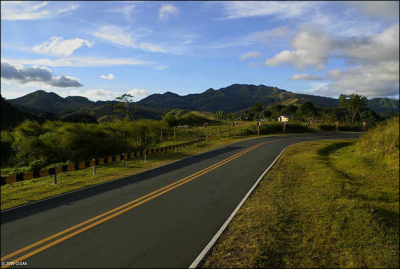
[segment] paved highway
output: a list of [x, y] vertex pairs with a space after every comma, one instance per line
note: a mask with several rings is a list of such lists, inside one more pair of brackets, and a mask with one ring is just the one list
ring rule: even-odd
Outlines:
[[187, 158], [177, 162], [145, 172], [114, 181], [11, 210], [1, 212], [1, 263], [19, 263], [19, 267], [29, 268], [112, 267], [136, 267], [140, 268], [159, 267], [188, 267], [196, 258], [213, 237], [260, 176], [285, 147], [297, 142], [344, 138], [356, 138], [360, 134], [303, 134], [258, 138], [229, 145], [219, 149]]

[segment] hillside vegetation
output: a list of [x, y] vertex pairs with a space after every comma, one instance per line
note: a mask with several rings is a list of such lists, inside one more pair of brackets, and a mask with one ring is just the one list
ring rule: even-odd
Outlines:
[[394, 118], [369, 131], [359, 140], [322, 141], [303, 143], [290, 147], [284, 154], [239, 211], [202, 266], [206, 268], [331, 268], [399, 268], [399, 118]]

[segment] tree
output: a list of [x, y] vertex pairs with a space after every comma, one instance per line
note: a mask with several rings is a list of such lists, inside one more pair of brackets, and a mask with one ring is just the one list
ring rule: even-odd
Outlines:
[[264, 113], [264, 117], [269, 118], [273, 115], [272, 114], [270, 110], [265, 110]]
[[218, 120], [222, 120], [223, 118], [223, 111], [219, 110], [215, 112], [215, 119]]
[[284, 111], [285, 106], [280, 104], [275, 104], [270, 107], [271, 113], [273, 118], [279, 118], [277, 117], [281, 116], [283, 109]]
[[294, 116], [298, 108], [298, 107], [292, 104], [289, 105], [283, 108], [282, 113], [288, 115]]
[[258, 113], [260, 113], [263, 109], [263, 104], [259, 102], [256, 102], [253, 106], [253, 110]]
[[232, 120], [236, 119], [238, 117], [238, 113], [234, 112], [230, 112], [232, 113], [227, 113], [225, 118], [229, 121]]
[[124, 94], [121, 96], [114, 99], [119, 102], [118, 104], [113, 107], [118, 108], [114, 110], [114, 112], [119, 113], [123, 112], [123, 108], [125, 108], [125, 117], [127, 120], [131, 120], [132, 119], [135, 112], [139, 109], [139, 105], [137, 104], [136, 103], [136, 107], [132, 107], [133, 99], [135, 97], [129, 94]]
[[313, 103], [308, 101], [304, 101], [299, 107], [296, 112], [297, 117], [300, 118], [306, 119], [308, 122], [317, 116], [317, 110]]
[[360, 110], [366, 107], [367, 103], [367, 97], [356, 94], [352, 94], [348, 95], [341, 94], [339, 97], [339, 107], [343, 107], [347, 109], [347, 110], [350, 114], [351, 120], [352, 125], [353, 125], [356, 117]]

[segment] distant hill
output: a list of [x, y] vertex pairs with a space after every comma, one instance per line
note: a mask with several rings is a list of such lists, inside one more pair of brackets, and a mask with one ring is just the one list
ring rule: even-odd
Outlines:
[[[334, 98], [295, 93], [274, 87], [262, 85], [233, 84], [233, 85], [217, 90], [211, 88], [200, 94], [191, 94], [182, 96], [169, 92], [162, 94], [153, 94], [139, 101], [139, 105], [151, 108], [163, 108], [186, 109], [202, 111], [214, 112], [221, 109], [225, 112], [239, 112], [252, 107], [255, 102], [260, 102], [267, 106], [279, 103], [285, 105], [292, 104], [299, 105], [306, 101], [310, 101], [317, 106], [328, 107], [337, 107], [339, 104], [339, 100]], [[399, 113], [399, 100], [384, 98], [375, 98], [368, 101], [367, 107], [377, 112], [395, 113]]]
[[[218, 110], [222, 110], [225, 112], [241, 112], [252, 107], [255, 102], [260, 102], [267, 106], [275, 104], [281, 104], [286, 105], [290, 104], [299, 105], [306, 101], [310, 101], [317, 106], [328, 107], [336, 107], [340, 104], [338, 99], [326, 97], [302, 94], [295, 93], [270, 86], [261, 85], [233, 84], [233, 85], [217, 90], [211, 88], [199, 94], [190, 94], [183, 96], [170, 92], [162, 94], [154, 94], [147, 97], [138, 102], [141, 108], [135, 115], [135, 119], [144, 118], [160, 120], [167, 113], [174, 109], [183, 110], [209, 112], [213, 113]], [[21, 111], [33, 113], [37, 115], [50, 112], [61, 118], [71, 117], [75, 118], [79, 115], [87, 114], [96, 117], [99, 122], [104, 120], [123, 119], [123, 114], [115, 113], [113, 106], [118, 103], [115, 101], [99, 101], [95, 102], [80, 96], [71, 96], [63, 98], [53, 92], [49, 93], [42, 90], [39, 90], [19, 98], [7, 100], [9, 102], [17, 106]], [[394, 114], [399, 113], [399, 100], [383, 98], [375, 98], [368, 101], [368, 107], [378, 113], [385, 114]]]
[[37, 116], [33, 114], [25, 112], [23, 112], [14, 105], [13, 105], [8, 102], [1, 96], [1, 130], [11, 129], [16, 126], [23, 121], [27, 119], [33, 120], [37, 120]]
[[217, 90], [211, 88], [200, 94], [191, 94], [184, 96], [180, 96], [176, 94], [169, 92], [162, 94], [153, 94], [139, 101], [139, 104], [147, 107], [168, 108], [190, 109], [193, 110], [214, 112], [218, 110], [222, 110], [226, 112], [234, 112], [249, 108], [256, 102], [260, 102], [267, 106], [282, 102], [296, 104], [300, 104], [306, 101], [310, 101], [317, 105], [324, 106], [334, 107], [338, 105], [338, 100], [333, 98], [301, 94], [297, 94], [274, 87], [262, 85], [251, 85], [233, 84], [233, 85]]

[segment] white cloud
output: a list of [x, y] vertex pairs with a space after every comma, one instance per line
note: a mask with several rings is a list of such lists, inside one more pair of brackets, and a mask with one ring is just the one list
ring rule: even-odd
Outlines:
[[289, 1], [290, 2], [270, 1], [229, 1], [225, 2], [218, 2], [223, 5], [228, 19], [233, 19], [250, 17], [259, 16], [276, 16], [283, 19], [300, 18], [310, 11], [310, 9], [314, 7], [315, 3], [311, 2]]
[[292, 46], [296, 49], [292, 51], [286, 50], [281, 52], [266, 61], [266, 64], [272, 66], [278, 66], [284, 64], [289, 64], [298, 69], [303, 69], [309, 66], [311, 66], [318, 70], [322, 70], [328, 61], [335, 48], [335, 41], [331, 37], [331, 36], [324, 32], [315, 30], [306, 30], [298, 33], [296, 35], [292, 41]]
[[239, 57], [239, 60], [242, 61], [243, 61], [250, 58], [258, 58], [262, 57], [262, 53], [254, 51], [253, 52], [249, 52], [244, 54]]
[[326, 76], [333, 81], [332, 88], [337, 92], [347, 94], [355, 93], [371, 97], [397, 96], [399, 92], [399, 60], [393, 61], [381, 62], [377, 64], [368, 64], [361, 66], [349, 68], [343, 71], [337, 70], [330, 70]]
[[163, 66], [156, 66], [155, 69], [160, 70], [164, 70], [168, 68], [169, 67], [165, 65]]
[[158, 45], [146, 42], [142, 43], [137, 43], [134, 37], [132, 37], [130, 33], [126, 32], [127, 28], [120, 27], [112, 25], [108, 25], [106, 26], [102, 26], [95, 32], [92, 34], [97, 37], [115, 44], [136, 49], [141, 49], [146, 51], [155, 52], [161, 52], [165, 53], [166, 51], [165, 49]]
[[71, 90], [69, 94], [71, 96], [81, 96], [86, 97], [91, 100], [96, 101], [100, 100], [104, 101], [113, 100], [117, 97], [120, 96], [120, 93], [102, 89], [90, 89], [88, 90]]
[[166, 20], [172, 15], [176, 15], [180, 13], [179, 9], [171, 4], [164, 4], [160, 7], [159, 12], [159, 20], [165, 21]]
[[130, 34], [126, 32], [126, 28], [124, 28], [112, 25], [104, 25], [106, 26], [102, 26], [95, 32], [93, 32], [93, 35], [100, 38], [119, 45], [131, 47], [135, 48], [136, 46], [134, 37], [133, 39]]
[[54, 60], [46, 59], [1, 59], [2, 62], [6, 62], [8, 61], [16, 64], [29, 65], [52, 66], [57, 67], [61, 66], [76, 67], [84, 67], [107, 66], [132, 65], [146, 65], [151, 64], [151, 62], [141, 61], [143, 60], [138, 60], [130, 58], [110, 58], [88, 57], [73, 57], [69, 58], [63, 58]]
[[131, 18], [131, 16], [135, 7], [135, 5], [127, 5], [113, 9], [105, 10], [108, 12], [113, 12], [120, 13], [124, 15], [125, 19], [130, 20]]
[[108, 76], [102, 75], [101, 76], [102, 79], [113, 80], [115, 78], [113, 74], [109, 74]]
[[307, 74], [296, 74], [294, 75], [289, 79], [294, 80], [304, 80], [308, 81], [315, 80], [323, 80], [323, 77], [317, 75]]
[[393, 18], [395, 19], [399, 17], [399, 1], [349, 1], [348, 3], [357, 7], [366, 15], [371, 16], [379, 17], [385, 19]]
[[360, 38], [353, 38], [346, 41], [341, 41], [342, 45], [341, 46], [343, 56], [352, 60], [369, 63], [379, 61], [389, 61], [393, 59], [399, 58], [399, 23], [397, 23], [392, 26], [387, 28], [381, 34], [373, 35], [368, 37]]
[[285, 64], [289, 64], [298, 69], [303, 69], [307, 67], [312, 67], [318, 70], [323, 70], [330, 57], [339, 57], [354, 63], [375, 63], [399, 58], [399, 23], [396, 24], [384, 30], [382, 33], [365, 37], [356, 37], [350, 38], [340, 37], [336, 37], [329, 34], [316, 28], [304, 28], [296, 34], [290, 44], [295, 50], [285, 50], [266, 60], [266, 64], [272, 66], [277, 66]]
[[63, 76], [58, 77], [53, 75], [50, 69], [43, 67], [39, 67], [35, 66], [28, 68], [21, 67], [21, 65], [14, 65], [10, 63], [6, 62], [1, 62], [1, 78], [5, 80], [11, 80], [17, 82], [22, 85], [30, 83], [35, 83], [49, 85], [53, 87], [58, 87], [62, 88], [71, 87], [80, 87], [84, 85], [80, 84], [77, 78], [61, 75]]
[[127, 94], [130, 94], [134, 96], [134, 100], [137, 101], [138, 101], [151, 94], [147, 91], [143, 89], [133, 89], [129, 91], [128, 90]]
[[[1, 20], [32, 20], [53, 18], [60, 14], [77, 9], [80, 6], [77, 4], [67, 4], [63, 3], [62, 6], [58, 5], [56, 7], [50, 8], [49, 5], [50, 2], [21, 1], [20, 1], [1, 1]], [[51, 5], [55, 4], [53, 1]]]
[[56, 56], [68, 56], [72, 54], [75, 50], [85, 45], [90, 48], [92, 47], [93, 43], [88, 40], [81, 39], [77, 38], [73, 39], [65, 40], [64, 41], [62, 37], [51, 37], [50, 40], [42, 44], [33, 47], [32, 50], [36, 53], [44, 54], [48, 54]]

